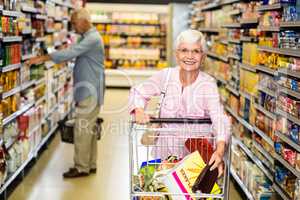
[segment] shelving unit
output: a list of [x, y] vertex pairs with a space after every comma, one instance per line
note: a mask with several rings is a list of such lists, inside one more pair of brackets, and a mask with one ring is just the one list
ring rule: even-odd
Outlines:
[[[251, 159], [273, 184], [274, 191], [284, 199], [292, 199], [283, 192], [285, 186], [274, 183], [276, 167], [280, 167], [284, 166], [299, 178], [300, 172], [290, 166], [287, 161], [283, 159], [281, 155], [270, 153], [265, 149], [274, 148], [276, 143], [285, 143], [294, 149], [300, 155], [300, 144], [296, 143], [285, 134], [275, 131], [271, 133], [260, 130], [257, 120], [262, 119], [265, 127], [270, 127], [283, 117], [287, 119], [291, 122], [300, 126], [300, 119], [297, 117], [277, 108], [277, 102], [280, 95], [300, 100], [300, 96], [299, 92], [279, 85], [285, 78], [278, 80], [282, 76], [292, 79], [300, 80], [300, 72], [284, 68], [274, 68], [274, 64], [267, 66], [256, 64], [264, 62], [253, 60], [243, 48], [248, 48], [249, 54], [251, 49], [251, 54], [265, 52], [300, 58], [300, 53], [299, 49], [291, 49], [277, 48], [269, 46], [259, 46], [266, 44], [258, 40], [258, 36], [263, 37], [271, 38], [270, 35], [278, 34], [283, 31], [290, 30], [299, 32], [300, 22], [286, 22], [283, 20], [276, 26], [268, 26], [268, 24], [265, 12], [274, 11], [283, 12], [284, 6], [279, 3], [271, 5], [258, 5], [253, 11], [252, 15], [246, 11], [237, 9], [244, 6], [239, 6], [226, 7], [224, 13], [222, 1], [212, 1], [218, 4], [211, 3], [204, 7], [205, 14], [201, 8], [206, 3], [195, 3], [194, 11], [191, 15], [192, 26], [203, 32], [209, 41], [208, 46], [216, 52], [232, 52], [233, 50], [240, 53], [235, 54], [229, 53], [226, 56], [229, 66], [218, 64], [223, 62], [219, 55], [212, 52], [208, 52], [210, 66], [219, 65], [212, 70], [206, 69], [220, 83], [219, 77], [226, 77], [227, 83], [218, 84], [223, 95], [227, 96], [224, 107], [227, 112], [233, 119], [233, 124], [238, 126], [234, 128], [234, 134], [242, 138], [240, 139], [234, 138], [232, 143], [236, 143]], [[246, 134], [248, 139], [244, 140], [249, 144], [249, 138], [251, 138], [252, 146], [264, 159], [266, 163], [262, 163], [254, 154], [252, 148], [248, 148], [242, 141]], [[244, 80], [247, 76], [251, 76], [253, 81], [258, 81], [254, 88], [250, 88]], [[193, 19], [196, 16], [206, 16], [205, 23], [199, 22], [195, 23]], [[265, 105], [265, 102], [261, 102], [264, 96], [272, 101], [272, 105]], [[247, 197], [250, 198], [246, 190], [243, 182], [237, 180]], [[250, 29], [256, 29], [259, 34], [252, 33]], [[244, 116], [239, 116], [240, 114], [251, 111]], [[263, 143], [257, 142], [262, 137]], [[236, 175], [232, 174], [233, 178], [237, 179]], [[219, 16], [224, 15], [224, 20]], [[239, 83], [240, 89], [236, 89]], [[263, 148], [265, 144], [269, 148]], [[268, 110], [275, 110], [273, 113]], [[235, 106], [233, 109], [229, 105]], [[237, 100], [240, 104], [238, 107]], [[244, 131], [238, 132], [243, 129], [244, 127]], [[244, 18], [247, 16], [252, 18]], [[238, 51], [239, 47], [242, 51]], [[254, 114], [257, 116], [250, 116]]]
[[[161, 5], [155, 5], [148, 6], [148, 10], [140, 10], [138, 7], [135, 11], [131, 10], [137, 5], [124, 6], [119, 10], [107, 7], [103, 9], [101, 4], [88, 3], [86, 7], [90, 10], [92, 17], [92, 21], [103, 38], [105, 49], [105, 64], [106, 84], [109, 87], [131, 87], [132, 85], [144, 80], [154, 73], [163, 68], [168, 67], [168, 63], [171, 62], [169, 54], [170, 48], [169, 39], [172, 35], [169, 31], [168, 23], [170, 22], [168, 17], [171, 17], [171, 11], [167, 10], [167, 6]], [[141, 71], [143, 75], [139, 77], [135, 74]], [[101, 14], [98, 10], [102, 10]], [[201, 21], [200, 17], [198, 20]]]
[[240, 186], [242, 190], [243, 190], [245, 194], [248, 199], [249, 200], [254, 200], [253, 196], [252, 195], [246, 187], [243, 182], [236, 173], [232, 167], [230, 169], [230, 173], [232, 176]]
[[[22, 56], [23, 51], [20, 47], [20, 52], [17, 52], [17, 48], [10, 55], [17, 55], [19, 58], [3, 58], [3, 63], [17, 63], [15, 64], [11, 64], [1, 67], [2, 76], [6, 75], [2, 73], [15, 73], [18, 80], [13, 85], [20, 84], [12, 89], [1, 94], [1, 103], [10, 99], [23, 97], [29, 95], [31, 100], [16, 102], [16, 106], [12, 109], [5, 113], [1, 113], [4, 117], [1, 124], [2, 134], [10, 124], [20, 123], [19, 117], [32, 111], [36, 112], [37, 109], [31, 109], [36, 108], [43, 109], [44, 111], [48, 110], [46, 102], [48, 103], [53, 101], [52, 97], [46, 92], [48, 92], [45, 88], [44, 95], [35, 102], [32, 102], [35, 97], [37, 99], [38, 93], [41, 88], [39, 84], [45, 83], [51, 75], [45, 73], [44, 70], [46, 71], [55, 65], [53, 63], [49, 62], [45, 64], [45, 69], [39, 71], [37, 76], [36, 71], [33, 76], [30, 74], [30, 70], [36, 70], [33, 66], [29, 67], [24, 64], [25, 61], [36, 56], [35, 54], [31, 53]], [[54, 115], [60, 115], [58, 112], [54, 113], [54, 109], [51, 114], [51, 112], [39, 115], [39, 120], [42, 120], [25, 133], [21, 133], [21, 130], [16, 130], [18, 135], [22, 134], [29, 134], [27, 139], [30, 144], [30, 152], [28, 152], [27, 159], [23, 160], [21, 165], [17, 166], [17, 170], [9, 173], [9, 177], [1, 181], [0, 194], [6, 196], [6, 191], [16, 178], [20, 176], [33, 158], [38, 158], [38, 154], [48, 141], [51, 136], [55, 133], [58, 127], [56, 119]], [[31, 42], [37, 42], [41, 43], [46, 41], [46, 36], [50, 37], [55, 31], [49, 32], [45, 31], [45, 36], [39, 37], [37, 35], [33, 35], [36, 31], [32, 29], [19, 30], [19, 36], [16, 30], [15, 36], [10, 32], [9, 34], [2, 28], [1, 36], [3, 44], [9, 46], [17, 44], [17, 47], [21, 46], [22, 39], [31, 39]], [[25, 17], [25, 13], [31, 21], [36, 20], [46, 20], [50, 17], [41, 11], [31, 6], [25, 4], [20, 6], [21, 11], [15, 11], [3, 10], [2, 15], [19, 21], [19, 17]], [[25, 145], [16, 137], [6, 138], [9, 136], [5, 136], [5, 142], [2, 135], [0, 138], [1, 143], [5, 145], [9, 150], [16, 147], [14, 145]], [[70, 103], [68, 99], [64, 99], [57, 103], [56, 107], [67, 113], [59, 116], [66, 117], [71, 112], [69, 102]], [[71, 4], [60, 1], [55, 1], [53, 5], [54, 10], [60, 6], [71, 8]], [[41, 126], [45, 124], [50, 125], [53, 125], [48, 131], [44, 130], [45, 137], [37, 134], [42, 134]], [[62, 71], [59, 75], [66, 76], [62, 73], [69, 73], [70, 69]], [[37, 80], [34, 78], [38, 78], [41, 73], [44, 73], [44, 78]], [[66, 83], [69, 87], [72, 80], [66, 80]], [[10, 88], [11, 86], [7, 86], [7, 83], [3, 83], [6, 87], [1, 86], [1, 88]], [[53, 85], [50, 84], [45, 87], [50, 90]], [[64, 64], [57, 67], [62, 67], [67, 68]], [[14, 61], [20, 59], [20, 64]], [[17, 111], [11, 113], [11, 110], [16, 110], [17, 107]], [[42, 44], [40, 48], [45, 48]], [[10, 156], [5, 156], [7, 160]], [[60, 81], [65, 80], [61, 77]], [[69, 18], [65, 18], [64, 20], [69, 20]], [[47, 0], [46, 4], [50, 2]], [[67, 12], [70, 13], [71, 9]], [[31, 52], [26, 50], [26, 52]], [[54, 33], [58, 34], [59, 32]]]
[[249, 150], [249, 148], [239, 140], [233, 137], [233, 139], [232, 139], [234, 144], [238, 144], [238, 145], [251, 159], [262, 171], [272, 182], [273, 179], [273, 175], [267, 170], [259, 159], [253, 154], [251, 150]]

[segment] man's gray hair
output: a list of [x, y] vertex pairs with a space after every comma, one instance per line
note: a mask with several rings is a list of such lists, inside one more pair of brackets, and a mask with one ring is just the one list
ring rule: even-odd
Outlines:
[[181, 32], [177, 37], [175, 43], [175, 49], [178, 49], [179, 45], [184, 42], [185, 43], [200, 43], [201, 47], [202, 47], [202, 51], [206, 51], [207, 50], [206, 41], [204, 35], [199, 31], [191, 29], [187, 29], [187, 30]]
[[75, 16], [77, 20], [78, 19], [83, 19], [89, 21], [87, 22], [91, 22], [91, 18], [90, 14], [88, 10], [84, 8], [82, 8], [75, 10], [72, 14], [72, 16]]

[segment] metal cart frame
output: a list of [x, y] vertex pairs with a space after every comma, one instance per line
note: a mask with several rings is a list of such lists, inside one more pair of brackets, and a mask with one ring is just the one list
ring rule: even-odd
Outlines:
[[[152, 131], [161, 133], [163, 132], [168, 133], [176, 131], [179, 132], [187, 132], [195, 134], [200, 138], [209, 138], [209, 140], [214, 139], [214, 147], [216, 143], [215, 137], [207, 136], [207, 132], [200, 132], [196, 130], [191, 130], [174, 128], [161, 128], [163, 127], [155, 128], [150, 128], [145, 125], [139, 125], [132, 122], [130, 129], [131, 129], [129, 136], [129, 164], [130, 176], [129, 181], [130, 189], [130, 200], [135, 200], [146, 199], [157, 200], [164, 199], [165, 196], [177, 197], [180, 196], [184, 199], [190, 200], [195, 199], [204, 199], [208, 198], [213, 199], [222, 199], [229, 200], [229, 185], [231, 157], [231, 140], [227, 143], [226, 150], [224, 157], [224, 171], [222, 185], [223, 186], [219, 185], [223, 192], [220, 194], [206, 194], [198, 192], [194, 193], [182, 193], [160, 192], [153, 192], [135, 191], [133, 181], [133, 177], [139, 169], [139, 147], [144, 146], [139, 143], [138, 138], [147, 131]], [[211, 119], [186, 119], [160, 118], [158, 119], [151, 119], [149, 124], [181, 124], [180, 126], [188, 125], [201, 124], [211, 124]], [[145, 160], [148, 166], [149, 160], [149, 156], [150, 152], [149, 147], [156, 148], [163, 147], [156, 144], [145, 146], [147, 155]], [[177, 136], [173, 138], [180, 139], [184, 139], [191, 138], [194, 136], [189, 135], [180, 137]], [[163, 137], [167, 138], [170, 136], [162, 134], [157, 134], [161, 136], [154, 136], [157, 137]], [[190, 196], [188, 199], [186, 195]]]

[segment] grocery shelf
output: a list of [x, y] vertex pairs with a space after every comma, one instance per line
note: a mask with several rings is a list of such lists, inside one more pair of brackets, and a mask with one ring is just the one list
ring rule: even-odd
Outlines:
[[282, 8], [282, 5], [279, 3], [275, 3], [277, 4], [268, 5], [264, 5], [260, 6], [255, 10], [260, 11], [268, 11], [277, 10]]
[[228, 12], [228, 14], [232, 16], [234, 15], [238, 15], [242, 13], [243, 12], [239, 9], [235, 9]]
[[229, 44], [230, 43], [239, 44], [241, 43], [241, 40], [239, 39], [233, 39], [232, 38], [228, 39]]
[[63, 86], [65, 85], [61, 86], [56, 89], [55, 89], [53, 93], [57, 93], [58, 92], [65, 87]]
[[24, 163], [22, 163], [22, 165], [5, 181], [4, 185], [1, 186], [0, 190], [0, 194], [2, 194], [7, 188], [16, 178], [23, 170], [29, 163], [29, 162], [34, 158], [32, 153], [33, 152], [29, 153], [28, 157]]
[[278, 161], [284, 166], [298, 178], [300, 178], [300, 171], [297, 170], [293, 167], [286, 161], [281, 157], [282, 156], [276, 153], [275, 154], [275, 159]]
[[35, 16], [36, 19], [45, 20], [48, 18], [47, 15], [38, 14], [36, 15]]
[[245, 63], [240, 63], [239, 65], [242, 69], [252, 72], [256, 73], [256, 67]]
[[270, 163], [274, 164], [274, 159], [272, 155], [268, 152], [258, 143], [254, 140], [253, 141], [253, 146], [256, 147], [257, 151], [258, 149], [259, 151], [262, 155], [264, 155], [265, 158], [270, 161]]
[[227, 45], [229, 44], [228, 40], [226, 40], [222, 39], [221, 41], [220, 39], [220, 43], [226, 45]]
[[58, 22], [62, 22], [63, 20], [63, 18], [61, 17], [55, 16], [54, 19], [54, 21]]
[[240, 90], [239, 92], [241, 96], [242, 96], [250, 101], [251, 101], [252, 97], [251, 95], [245, 92]]
[[4, 185], [1, 186], [0, 190], [0, 194], [2, 194], [7, 188], [15, 179], [24, 169], [29, 163], [33, 158], [37, 157], [38, 154], [42, 147], [46, 144], [50, 137], [54, 134], [58, 127], [57, 123], [48, 133], [42, 140], [34, 150], [31, 150], [33, 151], [29, 153], [28, 157], [24, 163], [18, 168], [16, 172], [15, 172], [5, 181]]
[[267, 110], [262, 106], [256, 103], [254, 103], [254, 107], [261, 112], [273, 120], [276, 120], [276, 114], [273, 113]]
[[102, 34], [113, 36], [130, 37], [128, 36], [132, 37], [130, 36], [143, 37], [160, 37], [165, 36], [167, 35], [163, 33], [157, 34], [149, 34], [143, 33], [145, 34], [141, 33], [113, 33], [103, 32], [99, 32]]
[[258, 22], [258, 18], [254, 18], [250, 19], [241, 19], [240, 22], [242, 25], [253, 24], [257, 24]]
[[268, 32], [279, 32], [280, 30], [280, 28], [279, 27], [271, 26], [258, 26], [258, 30]]
[[296, 21], [294, 22], [280, 22], [280, 27], [283, 28], [299, 28], [300, 26], [300, 21]]
[[262, 131], [258, 128], [255, 126], [253, 126], [253, 128], [254, 132], [255, 132], [259, 135], [267, 142], [272, 146], [274, 146], [274, 141]]
[[225, 107], [225, 108], [236, 120], [241, 121], [241, 119], [236, 112], [231, 109], [227, 104]]
[[3, 10], [2, 12], [3, 16], [16, 17], [20, 17], [24, 14], [18, 11]]
[[54, 105], [56, 106], [53, 106], [45, 116], [44, 118], [46, 119], [47, 118], [58, 108], [58, 104]]
[[211, 57], [218, 59], [225, 62], [228, 62], [228, 57], [217, 55], [217, 54], [210, 51], [207, 51], [206, 54]]
[[256, 65], [256, 70], [267, 73], [268, 74], [275, 76], [278, 75], [278, 72], [275, 70], [265, 66], [261, 65]]
[[294, 141], [292, 140], [286, 135], [278, 131], [276, 131], [275, 134], [277, 136], [283, 141], [292, 147], [299, 152], [300, 152], [300, 144], [298, 144]]
[[285, 200], [290, 200], [291, 198], [285, 194], [285, 193], [281, 188], [281, 187], [276, 184], [278, 183], [273, 183], [272, 188], [273, 186], [273, 188], [277, 193], [278, 194], [279, 194], [282, 199]]
[[238, 120], [240, 123], [250, 131], [252, 132], [253, 130], [253, 126], [246, 121], [246, 120], [241, 117], [239, 117]]
[[197, 17], [195, 20], [195, 21], [200, 22], [200, 21], [204, 21], [206, 19], [203, 17]]
[[229, 53], [228, 58], [236, 59], [237, 60], [241, 60], [241, 57], [238, 55], [230, 54]]
[[20, 68], [22, 65], [21, 63], [16, 63], [18, 64], [13, 64], [2, 67], [2, 73], [9, 72], [7, 71], [12, 71]]
[[226, 85], [226, 89], [230, 90], [229, 91], [237, 96], [239, 96], [240, 95], [238, 90], [234, 89], [233, 87], [228, 84]]
[[241, 28], [241, 24], [239, 23], [232, 23], [228, 24], [225, 24], [221, 26], [224, 28], [232, 29], [231, 28], [233, 29], [236, 28]]
[[39, 85], [45, 83], [45, 78], [41, 78], [38, 80], [36, 80], [35, 85]]
[[23, 30], [20, 32], [24, 35], [32, 34], [32, 30]]
[[6, 149], [10, 149], [15, 143], [17, 141], [17, 137], [13, 137], [9, 138], [9, 140], [5, 142], [3, 143], [5, 143], [5, 147]]
[[223, 78], [219, 76], [215, 76], [216, 79], [220, 82], [225, 85], [227, 85], [227, 81]]
[[202, 32], [215, 33], [219, 33], [220, 29], [218, 28], [198, 28], [198, 30]]
[[46, 29], [46, 31], [45, 29], [46, 33], [54, 33], [55, 31], [55, 29]]
[[221, 8], [221, 4], [217, 3], [209, 3], [209, 4], [205, 6], [200, 9], [202, 12], [208, 11], [219, 8], [220, 6]]
[[294, 91], [285, 87], [281, 86], [278, 85], [278, 88], [279, 92], [287, 94], [294, 97], [298, 99], [300, 99], [300, 93], [298, 91]]
[[44, 37], [38, 37], [34, 40], [36, 40], [36, 42], [42, 42], [46, 40], [46, 38]]
[[225, 0], [220, 3], [222, 5], [226, 5], [240, 2], [242, 0]]
[[46, 69], [48, 69], [52, 68], [55, 64], [55, 63], [51, 61], [47, 61], [46, 63], [45, 61], [45, 65]]
[[21, 86], [21, 91], [25, 90], [30, 87], [34, 85], [36, 81], [34, 80], [30, 80], [32, 81], [29, 81], [25, 83], [24, 82]]
[[32, 107], [33, 107], [34, 104], [29, 104], [25, 106], [19, 110], [7, 117], [3, 119], [3, 126], [4, 126], [16, 118], [20, 115], [27, 111], [28, 110]]
[[283, 74], [297, 78], [300, 78], [300, 72], [298, 71], [296, 71], [284, 68], [279, 68], [278, 71], [278, 73]]
[[109, 87], [130, 87], [143, 81], [157, 73], [160, 70], [150, 68], [142, 69], [144, 70], [132, 69], [123, 69], [119, 68], [121, 69], [105, 69], [106, 81], [106, 85]]
[[20, 92], [21, 88], [22, 87], [18, 86], [14, 88], [9, 91], [3, 93], [2, 95], [2, 99], [4, 99], [17, 93]]
[[257, 40], [257, 38], [252, 36], [241, 36], [240, 40], [244, 42], [256, 42]]
[[234, 167], [230, 167], [230, 172], [232, 176], [236, 181], [244, 192], [247, 197], [248, 200], [254, 200], [254, 199], [252, 195], [244, 184], [243, 182], [236, 173], [234, 169], [232, 168]]
[[238, 144], [239, 146], [251, 159], [262, 171], [268, 178], [269, 179], [272, 181], [273, 180], [273, 176], [265, 167], [261, 161], [261, 160], [256, 157], [252, 152], [242, 141], [238, 139], [233, 136], [232, 139], [233, 144]]
[[121, 22], [105, 21], [101, 21], [93, 20], [92, 23], [99, 24], [104, 24], [119, 25], [128, 25], [143, 26], [160, 26], [164, 23], [154, 23], [150, 24], [144, 23], [133, 23]]
[[36, 55], [34, 54], [30, 54], [26, 55], [23, 55], [22, 57], [22, 61], [30, 59], [36, 57]]
[[35, 13], [39, 12], [37, 11], [39, 10], [29, 5], [23, 5], [22, 4], [21, 9], [23, 12]]
[[300, 57], [300, 51], [298, 50], [290, 49], [278, 48], [270, 47], [262, 46], [258, 46], [258, 50], [262, 51], [266, 51], [267, 52], [280, 54], [285, 55], [297, 57]]
[[299, 119], [296, 117], [290, 114], [285, 112], [278, 108], [276, 108], [276, 113], [282, 116], [283, 117], [287, 118], [289, 120], [299, 125], [300, 125], [300, 119]]
[[22, 41], [22, 37], [20, 36], [6, 36], [4, 37], [3, 38], [3, 42], [21, 42]]
[[46, 143], [53, 134], [54, 134], [58, 127], [57, 123], [49, 132], [43, 139], [42, 137], [42, 140], [37, 146], [34, 152], [34, 157], [37, 157], [38, 153], [41, 149]]
[[258, 85], [257, 89], [260, 91], [265, 93], [269, 95], [269, 96], [276, 97], [276, 93], [273, 91], [267, 88], [260, 85]]
[[41, 127], [41, 123], [38, 124], [33, 128], [29, 131], [28, 136], [29, 137], [36, 131]]
[[43, 97], [39, 98], [35, 103], [35, 105], [39, 105], [40, 104], [47, 99], [46, 98], [44, 95]]

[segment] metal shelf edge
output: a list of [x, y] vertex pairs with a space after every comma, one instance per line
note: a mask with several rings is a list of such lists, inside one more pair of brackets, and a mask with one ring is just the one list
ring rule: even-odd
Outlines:
[[230, 172], [233, 177], [237, 182], [240, 186], [241, 188], [242, 189], [249, 200], [254, 200], [253, 196], [252, 195], [246, 187], [243, 182], [236, 173], [234, 169], [233, 170], [231, 166], [230, 168]]

